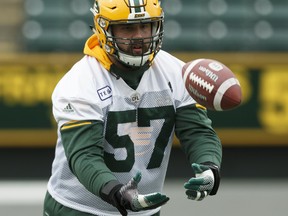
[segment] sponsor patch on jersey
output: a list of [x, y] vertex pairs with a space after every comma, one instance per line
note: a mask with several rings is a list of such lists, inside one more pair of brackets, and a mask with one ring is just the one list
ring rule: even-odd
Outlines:
[[70, 112], [74, 112], [74, 110], [70, 103], [69, 103], [64, 107], [63, 112], [70, 113]]
[[97, 91], [99, 98], [103, 101], [111, 97], [112, 95], [112, 88], [111, 90], [110, 86], [106, 86], [104, 87], [97, 90]]

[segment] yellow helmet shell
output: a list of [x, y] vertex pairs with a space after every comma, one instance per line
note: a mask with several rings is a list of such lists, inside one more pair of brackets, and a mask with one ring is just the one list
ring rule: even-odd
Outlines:
[[[95, 0], [94, 7], [90, 9], [94, 15], [95, 33], [98, 37], [102, 47], [108, 54], [113, 55], [121, 61], [121, 53], [115, 45], [113, 40], [113, 36], [109, 30], [109, 28], [111, 25], [135, 23], [145, 22], [149, 22], [158, 23], [153, 31], [152, 40], [152, 49], [145, 58], [146, 59], [141, 59], [140, 65], [134, 65], [136, 66], [140, 66], [148, 61], [152, 61], [156, 54], [160, 49], [162, 44], [163, 30], [163, 17], [164, 19], [163, 11], [160, 4], [159, 0]], [[131, 61], [133, 61], [140, 57], [131, 56], [127, 59], [135, 59]], [[132, 64], [129, 62], [123, 62], [129, 65]], [[128, 55], [124, 54], [126, 57]]]

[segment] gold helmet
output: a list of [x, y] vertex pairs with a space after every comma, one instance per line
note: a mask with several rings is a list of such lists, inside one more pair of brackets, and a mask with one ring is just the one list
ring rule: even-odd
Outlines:
[[[94, 6], [90, 9], [94, 15], [95, 33], [98, 37], [100, 45], [108, 55], [112, 55], [119, 61], [131, 67], [139, 67], [151, 63], [155, 56], [161, 48], [163, 36], [163, 20], [164, 16], [163, 11], [158, 0], [95, 0]], [[142, 43], [149, 43], [149, 50], [141, 55], [135, 55], [127, 53], [119, 48], [117, 44], [119, 41], [113, 34], [111, 30], [111, 25], [124, 24], [140, 24], [151, 23], [152, 29], [151, 37], [147, 38], [142, 38]], [[125, 43], [125, 44], [133, 45], [133, 40], [128, 38], [121, 38]]]

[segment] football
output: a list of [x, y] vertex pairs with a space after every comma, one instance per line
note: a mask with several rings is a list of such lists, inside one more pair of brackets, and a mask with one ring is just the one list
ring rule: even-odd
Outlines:
[[235, 76], [233, 72], [226, 66], [220, 62], [212, 59], [196, 59], [185, 64], [182, 69], [182, 77], [186, 88], [190, 95], [196, 102], [210, 110], [217, 111], [222, 111], [234, 109], [240, 105], [242, 100], [242, 93], [239, 81]]

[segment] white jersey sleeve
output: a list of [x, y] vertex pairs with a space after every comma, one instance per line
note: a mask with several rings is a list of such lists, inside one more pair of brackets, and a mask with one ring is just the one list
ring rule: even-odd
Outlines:
[[[100, 99], [111, 96], [111, 91], [109, 87], [101, 89], [97, 88], [97, 85], [102, 85], [98, 83], [105, 82], [105, 81], [100, 79], [106, 79], [100, 74], [103, 73], [103, 69], [98, 63], [97, 65], [93, 58], [88, 58], [86, 57], [74, 65], [70, 71], [61, 79], [54, 90], [52, 95], [53, 109], [53, 114], [56, 120], [60, 126], [66, 122], [72, 120], [97, 120], [104, 121], [103, 117], [104, 118], [102, 110], [103, 104]], [[91, 64], [95, 67], [92, 71], [91, 69]], [[99, 73], [99, 76], [96, 74]], [[96, 80], [96, 76], [97, 78], [97, 83]]]

